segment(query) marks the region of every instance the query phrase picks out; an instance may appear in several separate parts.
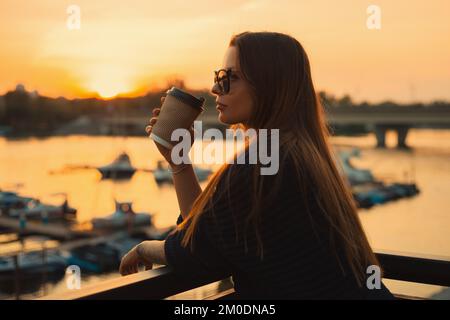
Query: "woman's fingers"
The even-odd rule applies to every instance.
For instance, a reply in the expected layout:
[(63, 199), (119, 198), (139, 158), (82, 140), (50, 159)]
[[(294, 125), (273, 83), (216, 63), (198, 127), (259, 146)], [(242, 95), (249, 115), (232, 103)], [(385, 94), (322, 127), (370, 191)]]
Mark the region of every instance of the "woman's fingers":
[(125, 271), (124, 257), (123, 259), (122, 257), (121, 262), (119, 268), (119, 272), (122, 276)]
[(158, 118), (156, 117), (152, 117), (149, 121), (149, 126), (148, 124), (145, 128), (146, 133), (149, 134), (152, 130), (153, 125), (156, 123)]
[(149, 124), (153, 126), (157, 121), (158, 119), (158, 117), (153, 117), (149, 120)]
[[(152, 111), (152, 116), (154, 116), (150, 119), (149, 123), (150, 124), (145, 127), (146, 134), (150, 134), (152, 130), (152, 126), (156, 123), (157, 119), (158, 114), (159, 115), (161, 108), (159, 107), (155, 107)], [(162, 104), (163, 103), (165, 99), (165, 95), (160, 98)]]
[(153, 264), (146, 264), (145, 266), (145, 270), (152, 270), (153, 266)]
[(131, 274), (139, 272), (138, 271), (138, 269), (137, 265), (133, 264), (134, 265), (130, 265), (129, 269), (128, 267), (128, 273), (126, 274)]
[(161, 109), (159, 108), (154, 108), (152, 111), (152, 115), (154, 116), (158, 116), (160, 112)]
[(138, 264), (139, 262), (135, 251), (132, 248), (122, 259), (119, 267), (119, 271), (122, 276), (138, 272)]
[(136, 265), (127, 265), (129, 266), (125, 266), (119, 269), (120, 274), (123, 276), (135, 273), (139, 272), (138, 271), (138, 266)]
[(124, 257), (121, 262), (119, 269), (120, 274), (123, 276), (129, 274), (129, 270), (130, 266), (126, 260), (126, 257)]

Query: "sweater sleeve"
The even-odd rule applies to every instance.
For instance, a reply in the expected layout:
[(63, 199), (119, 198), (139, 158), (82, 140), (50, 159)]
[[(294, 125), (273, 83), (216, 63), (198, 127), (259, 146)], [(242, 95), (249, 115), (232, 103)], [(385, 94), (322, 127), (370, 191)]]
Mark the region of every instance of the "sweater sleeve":
[[(196, 228), (196, 231), (193, 238), (193, 248), (189, 245), (185, 247), (181, 244), (186, 232), (186, 228), (181, 230), (177, 230), (166, 238), (164, 248), (167, 262), (176, 272), (186, 274), (192, 276), (199, 276), (208, 273), (231, 273), (229, 263), (223, 257), (211, 238), (208, 228), (207, 221), (201, 218)], [(177, 225), (183, 221), (181, 213), (177, 220)]]

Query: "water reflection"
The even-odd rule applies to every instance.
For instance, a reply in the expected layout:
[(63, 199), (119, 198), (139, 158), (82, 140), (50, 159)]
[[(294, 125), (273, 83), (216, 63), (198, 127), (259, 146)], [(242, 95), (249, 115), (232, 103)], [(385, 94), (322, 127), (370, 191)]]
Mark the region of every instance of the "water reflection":
[[(110, 163), (122, 152), (127, 152), (134, 166), (139, 169), (152, 169), (162, 159), (152, 141), (145, 137), (137, 138), (70, 136), (45, 139), (7, 140), (0, 138), (0, 188), (18, 192), (22, 195), (38, 198), (47, 203), (58, 204), (62, 200), (51, 195), (63, 192), (68, 194), (69, 205), (78, 209), (77, 218), (78, 223), (87, 224), (93, 217), (105, 217), (115, 210), (114, 198), (120, 202), (131, 201), (136, 212), (151, 212), (156, 227), (167, 227), (174, 224), (179, 213), (175, 191), (170, 184), (158, 185), (151, 172), (139, 170), (128, 180), (114, 181), (101, 179), (101, 174), (94, 168)], [(361, 157), (352, 161), (355, 166), (370, 169), (375, 177), (386, 182), (407, 182), (414, 180), (422, 191), (417, 197), (400, 200), (360, 211), (360, 216), (369, 238), (374, 248), (407, 252), (450, 256), (450, 238), (448, 234), (450, 223), (448, 193), (450, 189), (450, 131), (440, 130), (411, 130), (407, 143), (414, 148), (410, 151), (374, 149), (375, 139), (372, 135), (361, 137), (334, 137), (332, 140), (337, 149), (357, 146), (361, 149)], [(21, 244), (14, 240), (15, 234), (7, 234), (0, 237), (0, 251), (19, 249)], [(387, 134), (387, 146), (395, 146), (395, 136)], [(60, 282), (53, 287), (48, 285), (47, 290), (63, 290), (64, 284)], [(86, 283), (98, 281), (99, 275), (85, 278)], [(67, 166), (76, 167), (82, 165), (90, 167), (60, 171)], [(428, 289), (423, 290), (429, 295), (439, 289)], [(104, 277), (115, 277), (117, 272)], [(35, 239), (27, 244), (38, 243)]]

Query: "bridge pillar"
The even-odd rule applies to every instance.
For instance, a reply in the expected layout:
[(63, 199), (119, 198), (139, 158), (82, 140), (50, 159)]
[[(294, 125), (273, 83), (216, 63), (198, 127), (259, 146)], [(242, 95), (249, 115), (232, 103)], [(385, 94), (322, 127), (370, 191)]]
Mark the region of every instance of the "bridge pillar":
[(397, 148), (400, 149), (409, 149), (409, 146), (406, 145), (406, 139), (409, 128), (408, 126), (399, 126), (395, 129), (397, 132)]
[(377, 142), (377, 148), (386, 148), (386, 133), (387, 129), (385, 126), (381, 125), (376, 125), (374, 129), (375, 134)]
[(409, 149), (406, 143), (407, 134), (410, 127), (406, 125), (400, 125), (402, 124), (397, 125), (393, 124), (387, 125), (378, 124), (380, 125), (375, 125), (374, 130), (377, 141), (377, 148), (386, 148), (386, 132), (389, 130), (395, 130), (397, 133), (397, 149)]

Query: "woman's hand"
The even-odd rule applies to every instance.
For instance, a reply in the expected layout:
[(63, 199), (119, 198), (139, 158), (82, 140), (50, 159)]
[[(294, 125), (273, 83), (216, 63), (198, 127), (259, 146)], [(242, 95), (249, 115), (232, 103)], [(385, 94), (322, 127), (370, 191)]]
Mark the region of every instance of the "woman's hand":
[(167, 264), (165, 253), (164, 249), (165, 241), (152, 240), (148, 240), (142, 242), (129, 251), (122, 259), (120, 264), (119, 271), (122, 275), (126, 275), (139, 272), (139, 265), (144, 265), (146, 270), (149, 270), (153, 268), (153, 264), (163, 265)]
[[(146, 127), (145, 129), (146, 133), (150, 136), (151, 133), (154, 125), (158, 120), (158, 118), (161, 108), (157, 107), (153, 109), (152, 113), (152, 117), (149, 121), (149, 123)], [(158, 149), (161, 154), (172, 167), (173, 168), (177, 166), (171, 161), (171, 150), (158, 143), (155, 140), (155, 143)], [(192, 126), (189, 131), (190, 131), (191, 141), (191, 147), (194, 141), (194, 131)], [(161, 97), (161, 104), (164, 102), (165, 98), (165, 96)]]
[(142, 252), (142, 246), (145, 245), (145, 241), (139, 244), (132, 249), (122, 258), (121, 263), (119, 269), (120, 274), (123, 276), (139, 272), (139, 266), (144, 265), (146, 270), (149, 270), (153, 268), (153, 262), (150, 256), (145, 256)]

